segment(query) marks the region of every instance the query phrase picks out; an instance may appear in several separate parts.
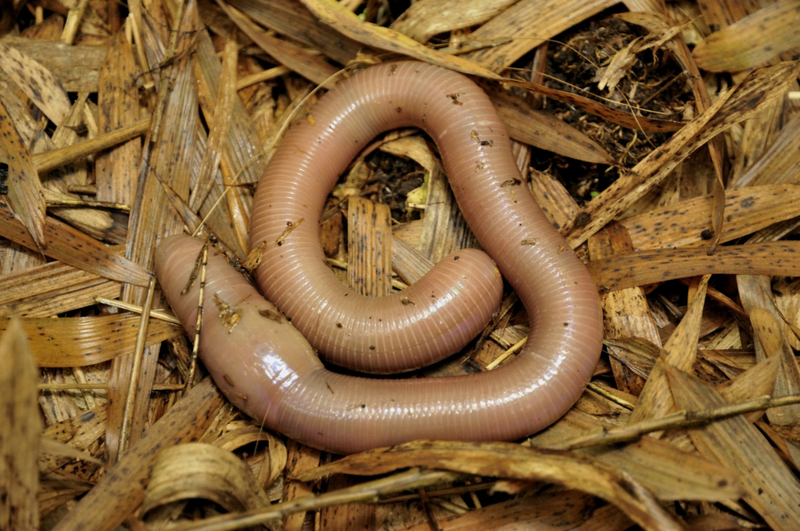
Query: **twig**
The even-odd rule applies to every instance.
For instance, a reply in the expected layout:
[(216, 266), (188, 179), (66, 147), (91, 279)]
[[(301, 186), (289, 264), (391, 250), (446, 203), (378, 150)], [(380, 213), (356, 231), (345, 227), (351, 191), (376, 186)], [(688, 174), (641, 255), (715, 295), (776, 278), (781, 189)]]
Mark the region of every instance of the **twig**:
[(366, 502), (377, 502), (384, 495), (426, 486), (446, 481), (453, 481), (463, 476), (458, 473), (434, 471), (422, 471), (417, 468), (394, 475), (316, 496), (308, 496), (269, 506), (265, 508), (234, 515), (224, 515), (173, 527), (173, 531), (224, 531), (244, 528), (282, 519), (291, 514), (351, 503)]
[(146, 299), (142, 313), (134, 351), (134, 361), (126, 399), (126, 403), (123, 415), (123, 423), (120, 436), (120, 455), (125, 452), (129, 439), (130, 425), (132, 421), (134, 407), (133, 406), (140, 375), (150, 311), (155, 290), (155, 277), (151, 277)]
[(648, 433), (670, 429), (691, 427), (717, 420), (750, 412), (800, 403), (800, 395), (793, 395), (776, 398), (766, 395), (749, 400), (712, 409), (693, 411), (679, 411), (661, 418), (648, 420), (626, 426), (610, 429), (602, 428), (583, 435), (544, 446), (545, 449), (568, 450), (633, 441)]

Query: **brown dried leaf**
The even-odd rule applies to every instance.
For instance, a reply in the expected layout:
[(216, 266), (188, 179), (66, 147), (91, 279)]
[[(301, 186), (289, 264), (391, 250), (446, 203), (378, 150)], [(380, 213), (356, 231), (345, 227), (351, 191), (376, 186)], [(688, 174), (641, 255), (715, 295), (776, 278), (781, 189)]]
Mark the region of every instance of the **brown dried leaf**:
[[(52, 319), (23, 319), (22, 325), (34, 353), (36, 364), (41, 367), (78, 367), (91, 365), (111, 359), (116, 356), (133, 350), (139, 330), (140, 316), (132, 314), (113, 315)], [(148, 346), (182, 334), (182, 330), (179, 326), (151, 318), (148, 327), (146, 341)], [(0, 331), (4, 330), (10, 325), (8, 319), (0, 319)]]
[(518, 59), (544, 42), (580, 22), (615, 4), (613, 0), (522, 0), (471, 33), (471, 40), (482, 41), (492, 41), (499, 38), (507, 39), (512, 38), (511, 42), (466, 54), (467, 58), (481, 65), (487, 65), (492, 71), (500, 72)]
[(613, 164), (612, 158), (601, 146), (578, 130), (548, 113), (535, 110), (523, 99), (515, 97), (508, 92), (485, 84), (482, 88), (489, 94), (493, 104), (497, 109), (512, 138), (523, 143), (572, 158), (599, 164)]
[(218, 170), (231, 122), (231, 113), (236, 95), (234, 88), (236, 73), (237, 55), (236, 57), (237, 45), (235, 41), (229, 39), (224, 48), (222, 70), (219, 82), (218, 98), (209, 125), (209, 133), (200, 166), (189, 200), (189, 206), (191, 210), (196, 211), (206, 198), (215, 180), (215, 175)]
[[(99, 119), (98, 126), (100, 133), (110, 133), (122, 127), (133, 125), (139, 118), (141, 113), (136, 88), (137, 69), (131, 45), (126, 39), (124, 32), (119, 32), (114, 39), (100, 70), (100, 78), (98, 94)], [(95, 178), (98, 200), (131, 205), (135, 192), (137, 174), (136, 170), (141, 154), (141, 141), (135, 138), (100, 154), (96, 157)]]
[(120, 284), (59, 262), (52, 262), (6, 275), (0, 276), (0, 317), (9, 317), (14, 314), (28, 318), (47, 317), (95, 304), (95, 297), (114, 298), (119, 296)]
[(675, 279), (707, 274), (761, 275), (775, 275), (796, 276), (800, 275), (800, 262), (797, 257), (800, 247), (794, 242), (781, 241), (756, 244), (719, 247), (714, 254), (709, 256), (705, 249), (688, 248), (640, 251), (590, 262), (588, 267), (596, 283), (601, 289), (611, 291)]
[[(105, 278), (139, 286), (147, 286), (151, 275), (147, 270), (117, 254), (101, 243), (85, 235), (81, 232), (53, 218), (48, 217), (44, 229), (44, 239), (46, 246), (43, 250), (44, 254), (64, 263)], [(15, 218), (14, 214), (4, 202), (0, 201), (0, 235), (25, 247), (36, 250), (36, 244), (20, 221)]]
[[(702, 455), (729, 468), (737, 474), (748, 492), (744, 498), (767, 522), (774, 530), (792, 530), (800, 519), (800, 505), (796, 504), (800, 496), (800, 483), (764, 437), (754, 426), (739, 416), (717, 421), (703, 427), (688, 430), (692, 440)], [(690, 411), (719, 407), (727, 404), (719, 393), (696, 377), (670, 367), (667, 371), (673, 396), (680, 408)]]
[(107, 47), (98, 45), (86, 46), (70, 46), (62, 42), (36, 38), (26, 38), (14, 36), (5, 36), (3, 42), (18, 50), (26, 56), (32, 57), (55, 76), (67, 92), (98, 92), (98, 73), (107, 51)]
[(4, 42), (0, 42), (0, 67), (19, 87), (49, 119), (59, 126), (70, 108), (70, 104), (66, 92), (57, 78), (47, 69), (31, 57)]
[[(686, 200), (677, 204), (655, 208), (644, 213), (621, 220), (618, 223), (627, 228), (635, 250), (703, 245), (707, 241), (702, 232), (712, 230), (711, 215), (713, 198), (711, 194)], [(727, 242), (755, 232), (778, 222), (800, 216), (800, 185), (765, 185), (763, 186), (748, 186), (727, 191), (725, 195), (725, 206), (726, 220), (719, 243)]]
[(264, 458), (257, 463), (258, 471), (259, 485), (266, 487), (273, 484), (283, 472), (287, 462), (287, 449), (285, 443), (259, 426), (248, 423), (241, 427), (231, 429), (212, 443), (228, 451), (233, 451), (243, 447), (248, 447), (252, 445), (264, 453)]
[[(491, 529), (497, 531), (511, 531), (515, 529), (577, 529), (581, 524), (595, 519), (596, 500), (591, 496), (576, 490), (561, 491), (540, 493), (534, 496), (523, 497), (471, 510), (459, 515), (437, 520), (439, 531), (458, 531), (484, 529)], [(429, 522), (405, 528), (403, 531), (429, 531), (431, 528)], [(629, 525), (634, 525), (629, 519)]]
[(369, 46), (409, 56), (416, 59), (464, 73), (496, 79), (500, 77), (477, 63), (457, 56), (452, 56), (424, 46), (412, 39), (394, 30), (362, 21), (354, 14), (338, 3), (332, 0), (302, 0), (303, 4), (317, 17), (323, 22), (348, 37)]
[(260, 24), (267, 28), (320, 51), (324, 55), (343, 65), (356, 58), (359, 53), (368, 53), (369, 49), (365, 50), (361, 43), (344, 36), (333, 29), (311, 13), (299, 0), (231, 0), (226, 3), (245, 13)]
[(0, 440), (0, 529), (33, 530), (39, 529), (39, 509), (36, 498), (39, 480), (37, 460), (42, 427), (40, 417), (36, 390), (37, 373), (32, 354), (27, 342), (25, 333), (19, 319), (13, 318), (0, 338), (0, 397), (0, 423), (3, 427)]
[(240, 12), (233, 8), (228, 7), (222, 0), (217, 0), (220, 6), (244, 33), (250, 37), (257, 45), (283, 65), (303, 76), (316, 84), (332, 88), (332, 84), (328, 80), (339, 71), (320, 57), (312, 54), (289, 42), (278, 39), (261, 31)]
[(714, 33), (699, 43), (693, 51), (694, 58), (700, 68), (714, 72), (739, 71), (760, 66), (777, 57), (782, 53), (800, 44), (800, 33), (797, 14), (800, 9), (800, 2), (796, 0), (780, 0), (767, 4), (761, 9)]
[[(245, 256), (248, 248), (249, 211), (252, 204), (252, 194), (245, 188), (238, 185), (258, 182), (267, 166), (263, 147), (247, 110), (234, 92), (232, 96), (233, 103), (226, 138), (221, 147), (222, 152), (221, 173), (216, 174), (216, 185), (200, 209), (200, 215), (204, 217), (220, 239), (239, 256)], [(220, 96), (218, 90), (220, 86), (221, 66), (209, 36), (203, 31), (198, 39), (194, 65), (198, 95), (203, 112), (208, 123), (216, 115), (215, 106)], [(227, 190), (227, 201), (215, 206), (217, 198), (223, 190)], [(229, 82), (235, 83), (235, 76), (230, 75)], [(198, 151), (202, 154), (202, 147), (198, 144)], [(211, 208), (216, 208), (216, 212), (211, 212)]]
[[(783, 336), (783, 327), (778, 325), (783, 322), (783, 317), (778, 311), (773, 302), (770, 279), (764, 276), (740, 275), (737, 280), (742, 305), (752, 320), (755, 314), (754, 330), (759, 340), (764, 337), (765, 345), (761, 340), (754, 343), (756, 359), (760, 362), (771, 356), (781, 357), (781, 362), (773, 393), (774, 398), (800, 394), (800, 368), (792, 350)], [(796, 426), (800, 421), (800, 405), (791, 405), (786, 407), (768, 410), (769, 421), (778, 426)], [(770, 332), (766, 332), (764, 328), (771, 328)]]
[(736, 187), (776, 184), (796, 184), (800, 178), (800, 114), (796, 114), (783, 127), (771, 146), (763, 153), (759, 159), (748, 167), (735, 183)]
[(625, 474), (592, 458), (564, 452), (535, 450), (511, 443), (470, 443), (427, 441), (420, 441), (387, 448), (377, 449), (346, 457), (338, 461), (301, 474), (295, 474), (298, 479), (307, 481), (335, 473), (344, 473), (358, 475), (370, 475), (381, 474), (402, 468), (419, 466), (496, 477), (555, 483), (600, 497), (617, 506), (635, 522), (649, 529), (681, 529), (680, 525), (664, 511), (644, 488)]
[[(604, 325), (606, 339), (623, 338), (641, 338), (661, 347), (661, 342), (657, 327), (652, 316), (644, 293), (641, 288), (632, 288), (603, 294), (601, 300), (606, 318)], [(606, 258), (631, 251), (632, 247), (628, 231), (613, 223), (589, 239), (588, 246), (590, 256), (594, 259)], [(617, 346), (608, 345), (613, 374), (619, 389), (639, 396), (644, 383), (641, 373), (637, 374), (627, 361), (623, 363), (622, 350)]]
[(421, 43), (425, 43), (436, 34), (469, 27), (481, 24), (494, 17), (516, 2), (516, 0), (497, 0), (493, 1), (479, 0), (467, 0), (456, 2), (449, 0), (420, 0), (414, 3), (391, 24), (390, 28)]
[(44, 234), (44, 227), (46, 216), (46, 207), (43, 189), (31, 155), (26, 145), (16, 128), (2, 101), (0, 101), (0, 155), (8, 164), (8, 199), (30, 235), (35, 245), (35, 250), (45, 248), (47, 244)]
[[(100, 405), (66, 420), (48, 425), (44, 430), (42, 436), (51, 440), (60, 442), (78, 450), (85, 451), (103, 435), (105, 430), (106, 416), (105, 405)], [(39, 472), (44, 475), (67, 463), (73, 459), (50, 456), (39, 453)]]
[(681, 370), (690, 370), (696, 358), (700, 327), (704, 307), (709, 276), (705, 276), (699, 283), (695, 296), (683, 318), (664, 346), (662, 355), (657, 360), (639, 397), (639, 401), (631, 416), (629, 423), (636, 423), (647, 419), (660, 418), (672, 412), (674, 402), (667, 381), (667, 367), (675, 367)]

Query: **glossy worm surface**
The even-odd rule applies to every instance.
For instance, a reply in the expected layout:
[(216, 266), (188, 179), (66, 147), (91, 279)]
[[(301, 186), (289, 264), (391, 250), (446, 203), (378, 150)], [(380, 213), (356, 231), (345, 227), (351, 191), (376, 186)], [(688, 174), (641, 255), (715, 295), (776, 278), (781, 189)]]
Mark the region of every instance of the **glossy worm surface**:
[[(506, 130), (483, 91), (462, 75), (421, 63), (405, 62), (372, 67), (339, 84), (312, 109), (309, 119), (292, 128), (276, 153), (256, 193), (251, 222), (251, 246), (267, 245), (257, 277), (262, 290), (304, 334), (293, 327), (219, 256), (210, 256), (206, 300), (216, 297), (220, 307), (238, 311), (242, 320), (230, 330), (223, 323), (224, 312), (208, 302), (201, 338), (201, 357), (227, 396), (248, 414), (290, 437), (317, 448), (343, 454), (415, 439), (510, 440), (534, 433), (560, 418), (578, 398), (592, 374), (602, 346), (602, 317), (596, 288), (586, 269), (537, 206), (515, 166)], [(392, 361), (391, 356), (439, 342), (441, 337), (460, 345), (462, 330), (480, 330), (483, 309), (468, 315), (457, 305), (467, 300), (472, 307), (496, 306), (498, 281), (492, 265), (477, 251), (465, 250), (437, 265), (417, 292), (403, 292), (410, 299), (434, 299), (431, 305), (402, 305), (396, 296), (375, 299), (391, 308), (337, 309), (342, 302), (353, 296), (325, 266), (318, 236), (318, 222), (327, 192), (358, 150), (380, 131), (411, 125), (425, 129), (437, 143), (459, 206), (476, 236), (520, 297), (531, 319), (531, 332), (525, 347), (513, 362), (490, 372), (458, 377), (393, 380), (346, 376), (326, 370), (314, 354), (314, 346), (336, 362), (365, 363), (368, 371), (403, 370), (440, 355), (427, 352), (411, 363)], [(193, 334), (198, 287), (181, 297), (180, 293), (202, 244), (187, 237), (172, 237), (158, 248), (156, 269), (167, 298), (188, 331)], [(392, 318), (392, 305), (421, 312), (410, 317)], [(391, 328), (370, 336), (365, 321)], [(479, 286), (487, 286), (489, 295), (473, 295)], [(390, 340), (392, 325), (404, 330)], [(368, 342), (348, 342), (348, 336)], [(405, 336), (417, 334), (404, 344)]]

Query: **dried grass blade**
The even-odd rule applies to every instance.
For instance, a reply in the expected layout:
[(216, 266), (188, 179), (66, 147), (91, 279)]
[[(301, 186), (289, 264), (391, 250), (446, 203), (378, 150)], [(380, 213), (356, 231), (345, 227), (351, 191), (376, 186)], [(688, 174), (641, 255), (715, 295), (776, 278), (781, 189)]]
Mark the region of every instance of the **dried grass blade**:
[[(218, 186), (225, 189), (230, 188), (227, 192), (227, 203), (228, 213), (218, 207), (219, 219), (213, 219), (214, 213), (210, 214), (209, 223), (221, 238), (230, 233), (236, 233), (236, 242), (226, 238), (226, 244), (236, 251), (237, 255), (244, 255), (250, 247), (246, 245), (240, 246), (239, 241), (247, 242), (249, 231), (249, 211), (252, 204), (252, 194), (239, 184), (257, 183), (264, 171), (267, 160), (264, 156), (264, 150), (252, 121), (240, 98), (235, 92), (232, 96), (233, 103), (226, 140), (222, 145), (221, 182), (217, 181)], [(218, 89), (220, 85), (221, 67), (210, 38), (206, 33), (200, 33), (198, 40), (194, 67), (201, 106), (208, 122), (216, 115), (215, 104), (219, 97)], [(208, 217), (211, 210), (220, 191), (214, 189), (200, 209), (201, 215)], [(234, 83), (236, 78), (231, 76)]]
[(568, 240), (573, 247), (579, 245), (642, 197), (647, 192), (666, 178), (675, 167), (697, 149), (721, 132), (754, 114), (760, 106), (784, 95), (789, 82), (795, 78), (800, 67), (800, 60), (757, 70), (748, 75), (741, 83), (729, 91), (712, 106), (636, 165), (630, 173), (621, 177), (611, 186), (590, 202), (585, 212), (591, 216), (589, 224), (571, 233)]
[[(85, 451), (103, 435), (106, 420), (105, 405), (92, 408), (66, 420), (50, 424), (43, 430), (42, 438), (65, 444), (78, 451)], [(43, 476), (75, 459), (40, 452), (38, 464), (40, 472)]]
[(613, 164), (613, 159), (601, 146), (578, 130), (548, 113), (535, 110), (523, 99), (514, 97), (507, 91), (484, 85), (484, 90), (489, 94), (512, 138), (523, 143), (572, 158), (599, 164)]
[[(101, 133), (110, 133), (122, 127), (133, 125), (139, 118), (141, 111), (135, 90), (137, 70), (132, 47), (125, 37), (125, 32), (119, 32), (114, 39), (100, 70), (100, 79), (98, 95), (99, 118), (98, 125)], [(131, 139), (124, 143), (98, 155), (95, 166), (95, 179), (97, 187), (97, 200), (106, 201), (131, 205), (136, 189), (136, 170), (141, 154), (141, 140)]]
[(263, 26), (318, 50), (340, 64), (346, 64), (357, 57), (359, 53), (368, 52), (361, 43), (355, 40), (345, 37), (316, 17), (298, 0), (228, 0), (228, 4), (243, 12)]
[[(118, 355), (132, 351), (139, 328), (140, 317), (132, 314), (51, 319), (23, 319), (22, 324), (31, 346), (37, 365), (41, 367), (82, 367), (106, 361)], [(151, 345), (181, 335), (182, 329), (178, 326), (153, 318), (149, 324), (147, 332), (147, 344)], [(9, 325), (7, 319), (0, 319), (0, 330), (5, 330)]]
[(733, 186), (738, 187), (775, 184), (796, 184), (800, 179), (800, 114), (795, 114), (783, 127), (771, 146), (765, 151), (759, 159), (746, 169)]
[[(467, 511), (463, 514), (437, 520), (440, 531), (462, 531), (472, 529), (492, 529), (497, 531), (519, 529), (540, 530), (561, 528), (568, 529), (577, 529), (586, 522), (596, 520), (595, 498), (578, 491), (545, 492), (531, 497), (515, 499)], [(429, 531), (432, 527), (427, 522), (406, 528), (402, 531)], [(627, 518), (630, 526), (634, 524)]]
[(348, 10), (343, 6), (333, 0), (302, 0), (303, 4), (317, 17), (323, 22), (348, 37), (369, 46), (376, 48), (406, 55), (419, 60), (443, 67), (453, 69), (463, 73), (498, 79), (498, 75), (474, 62), (458, 56), (452, 56), (424, 46), (412, 39), (396, 31), (359, 20), (358, 16)]
[(778, 0), (777, 2), (766, 4), (763, 8), (712, 34), (699, 43), (693, 51), (694, 58), (700, 68), (713, 72), (721, 72), (740, 71), (760, 66), (777, 57), (782, 53), (800, 45), (800, 34), (797, 30), (800, 5), (799, 0)]
[(59, 126), (70, 107), (69, 99), (59, 80), (47, 69), (31, 57), (24, 54), (15, 48), (3, 42), (0, 42), (0, 67), (50, 120)]
[(16, 128), (2, 101), (0, 101), (0, 154), (5, 152), (8, 162), (8, 194), (9, 200), (19, 218), (34, 242), (35, 248), (40, 250), (46, 247), (47, 243), (44, 234), (44, 228), (46, 217), (46, 206), (43, 188), (41, 183), (31, 155), (25, 143)]
[[(774, 391), (776, 378), (781, 366), (781, 358), (776, 355), (759, 363), (743, 372), (738, 376), (718, 386), (717, 389), (728, 403), (740, 402), (754, 397), (772, 395)], [(759, 420), (765, 411), (757, 411), (746, 414), (746, 418), (751, 422)], [(791, 409), (789, 407), (780, 409)]]
[(735, 476), (728, 469), (694, 453), (689, 453), (668, 442), (642, 435), (686, 424), (686, 415), (672, 415), (657, 421), (647, 421), (633, 425), (622, 425), (616, 420), (588, 414), (573, 408), (557, 423), (547, 430), (532, 437), (529, 442), (536, 448), (546, 450), (572, 450), (576, 453), (589, 455), (630, 475), (661, 500), (703, 500), (712, 501), (735, 500), (743, 495), (742, 488)]
[(481, 41), (490, 41), (500, 38), (513, 38), (511, 42), (466, 54), (468, 59), (482, 65), (487, 65), (492, 71), (499, 72), (509, 66), (526, 53), (553, 37), (616, 3), (612, 0), (522, 0), (506, 10), (473, 32), (470, 39)]
[(217, 0), (218, 4), (240, 29), (261, 48), (281, 64), (316, 84), (332, 88), (333, 84), (330, 80), (339, 70), (320, 57), (311, 54), (289, 42), (278, 39), (261, 31), (239, 11), (226, 5), (222, 0)]
[(414, 3), (395, 20), (390, 26), (393, 30), (406, 35), (423, 44), (436, 34), (479, 25), (496, 16), (515, 3), (517, 0), (499, 0), (488, 2), (484, 0), (467, 0), (456, 2), (449, 0), (420, 0)]
[(24, 317), (48, 317), (95, 304), (95, 296), (115, 298), (119, 296), (120, 284), (59, 262), (53, 262), (22, 270), (22, 271), (0, 276), (0, 317), (9, 317), (14, 314)]
[(540, 451), (509, 443), (470, 443), (427, 441), (420, 441), (387, 448), (377, 449), (346, 457), (338, 461), (298, 475), (298, 479), (308, 481), (334, 473), (344, 473), (358, 475), (371, 475), (387, 473), (402, 468), (420, 466), (472, 474), (531, 481), (543, 481), (555, 483), (597, 496), (617, 506), (629, 517), (644, 528), (656, 530), (681, 529), (680, 525), (673, 519), (643, 487), (619, 470), (589, 457), (553, 451)]
[(196, 385), (176, 404), (148, 430), (146, 434), (131, 446), (129, 450), (116, 466), (109, 470), (97, 484), (58, 524), (55, 529), (59, 531), (82, 531), (114, 529), (138, 509), (144, 498), (144, 486), (147, 482), (159, 450), (178, 444), (199, 439), (204, 433), (222, 404), (224, 399), (209, 377)]
[(38, 393), (36, 388), (37, 372), (25, 332), (18, 318), (13, 318), (0, 338), (0, 388), (0, 423), (3, 427), (3, 435), (0, 439), (0, 521), (1, 529), (30, 530), (39, 529), (39, 509), (36, 496), (39, 485), (39, 475), (37, 463), (42, 428), (38, 403)]
[(714, 255), (708, 256), (706, 249), (688, 248), (640, 251), (616, 257), (590, 262), (588, 267), (597, 285), (603, 290), (611, 291), (676, 279), (708, 274), (765, 275), (800, 276), (800, 261), (798, 257), (800, 246), (797, 242), (780, 241), (748, 245), (726, 246), (718, 248)]
[(663, 355), (659, 357), (649, 375), (629, 422), (630, 424), (649, 419), (663, 417), (670, 413), (674, 404), (667, 381), (666, 372), (667, 366), (675, 367), (681, 370), (689, 370), (695, 361), (697, 353), (697, 344), (700, 333), (700, 327), (706, 295), (708, 281), (710, 276), (706, 275), (699, 283), (695, 297), (684, 317), (678, 325), (663, 348)]
[(107, 52), (107, 47), (95, 45), (89, 46), (70, 46), (60, 42), (37, 38), (27, 38), (7, 35), (3, 38), (3, 42), (12, 46), (28, 57), (33, 57), (56, 77), (67, 92), (98, 92), (98, 74), (102, 62)]
[(219, 80), (218, 98), (211, 118), (209, 122), (209, 131), (203, 156), (188, 203), (191, 210), (196, 211), (206, 198), (210, 189), (214, 184), (216, 172), (218, 171), (225, 143), (231, 123), (231, 112), (233, 108), (234, 98), (237, 96), (233, 87), (236, 77), (237, 45), (235, 40), (229, 39), (226, 44), (223, 54), (222, 73)]
[[(754, 344), (756, 359), (760, 362), (769, 357), (776, 356), (782, 359), (772, 396), (780, 397), (800, 394), (800, 368), (792, 350), (783, 334), (783, 327), (778, 324), (784, 323), (784, 317), (774, 304), (770, 279), (764, 276), (740, 275), (737, 279), (740, 299), (745, 310), (750, 316), (758, 341)], [(800, 405), (794, 405), (767, 412), (770, 423), (781, 426), (795, 426), (800, 424)], [(771, 328), (769, 335), (763, 328)]]
[[(638, 337), (645, 339), (660, 347), (661, 342), (656, 325), (649, 309), (646, 297), (642, 289), (637, 287), (603, 294), (601, 298), (605, 317), (605, 339)], [(589, 254), (594, 259), (606, 258), (633, 250), (628, 232), (616, 224), (611, 224), (588, 240)], [(618, 389), (639, 396), (646, 381), (626, 363), (621, 363), (622, 353), (619, 347), (607, 344), (610, 354), (610, 362)]]
[(388, 205), (375, 203), (367, 199), (351, 195), (347, 203), (348, 227), (348, 260), (347, 275), (348, 284), (355, 292), (365, 295), (379, 297), (389, 295), (392, 289), (391, 276), (391, 211)]
[[(748, 492), (744, 498), (765, 520), (775, 530), (792, 530), (800, 520), (800, 506), (797, 502), (800, 497), (800, 483), (787, 467), (761, 433), (750, 423), (740, 416), (714, 422), (704, 427), (688, 430), (692, 440), (702, 455), (732, 469), (739, 477)], [(697, 378), (678, 370), (668, 368), (667, 372), (674, 397), (680, 407), (689, 411), (719, 407), (727, 404), (718, 392)]]
[[(627, 228), (635, 250), (672, 247), (696, 246), (706, 242), (702, 236), (703, 231), (711, 229), (711, 215), (713, 196), (707, 195), (680, 202), (676, 204), (652, 209), (647, 212), (621, 220), (618, 223)], [(727, 242), (755, 232), (776, 223), (800, 216), (800, 185), (779, 185), (748, 186), (728, 191), (725, 198), (725, 210), (727, 219), (719, 242)]]
[[(45, 255), (77, 268), (102, 277), (139, 286), (146, 286), (149, 281), (150, 273), (142, 267), (111, 251), (108, 247), (77, 230), (53, 218), (48, 217), (44, 229), (44, 240), (47, 246), (43, 250)], [(26, 229), (6, 204), (0, 201), (0, 235), (25, 247), (36, 250), (36, 245)]]
[(670, 444), (651, 437), (643, 437), (638, 441), (619, 447), (590, 448), (580, 451), (628, 473), (657, 496), (661, 501), (678, 500), (733, 501), (740, 498), (744, 493), (743, 488), (736, 476), (725, 467), (694, 453), (686, 452)]

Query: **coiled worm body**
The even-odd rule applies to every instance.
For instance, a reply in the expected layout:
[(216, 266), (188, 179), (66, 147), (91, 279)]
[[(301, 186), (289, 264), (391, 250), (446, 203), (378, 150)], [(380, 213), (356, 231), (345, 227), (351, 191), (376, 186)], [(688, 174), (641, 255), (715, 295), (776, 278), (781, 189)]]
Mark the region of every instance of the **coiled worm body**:
[[(251, 219), (251, 246), (266, 245), (256, 277), (264, 295), (291, 319), (291, 325), (218, 255), (209, 257), (206, 301), (214, 295), (223, 309), (239, 311), (240, 321), (229, 331), (213, 307), (207, 308), (201, 336), (201, 358), (226, 395), (248, 414), (290, 437), (317, 448), (343, 454), (416, 439), (510, 440), (534, 433), (560, 418), (580, 396), (596, 365), (602, 345), (602, 317), (597, 290), (586, 268), (536, 205), (513, 160), (507, 132), (485, 94), (465, 76), (422, 63), (404, 62), (371, 67), (338, 84), (311, 111), (310, 118), (291, 128), (257, 189)], [(380, 131), (413, 125), (424, 129), (436, 142), (461, 211), (483, 247), (521, 299), (531, 320), (531, 333), (524, 348), (513, 362), (490, 372), (449, 378), (373, 379), (342, 375), (327, 370), (315, 356), (314, 347), (331, 362), (372, 372), (407, 371), (458, 349), (482, 328), (499, 300), (500, 281), (491, 262), (475, 250), (465, 250), (445, 259), (427, 275), (424, 283), (402, 293), (421, 304), (401, 304), (397, 295), (341, 306), (356, 298), (326, 267), (319, 242), (318, 222), (327, 193), (355, 154)], [(166, 239), (157, 251), (156, 271), (168, 300), (190, 334), (196, 318), (196, 289), (180, 296), (202, 243), (180, 236)], [(427, 346), (444, 342), (452, 349), (445, 353)], [(408, 362), (396, 358), (420, 352)], [(378, 322), (378, 332), (368, 330)]]

